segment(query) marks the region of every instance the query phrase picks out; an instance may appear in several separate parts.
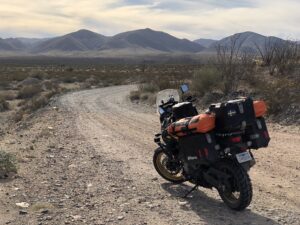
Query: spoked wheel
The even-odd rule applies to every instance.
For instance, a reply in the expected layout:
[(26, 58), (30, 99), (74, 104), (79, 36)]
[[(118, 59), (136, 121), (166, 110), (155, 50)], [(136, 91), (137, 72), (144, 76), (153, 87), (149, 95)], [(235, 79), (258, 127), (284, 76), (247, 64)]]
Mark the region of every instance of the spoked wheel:
[(153, 163), (156, 170), (163, 178), (174, 183), (181, 183), (185, 181), (184, 177), (182, 174), (182, 166), (180, 162), (176, 160), (170, 159), (164, 152), (161, 148), (157, 148), (159, 149), (156, 149), (153, 158)]
[(245, 170), (241, 166), (229, 161), (227, 162), (223, 162), (217, 167), (222, 171), (226, 173), (230, 177), (224, 181), (221, 187), (218, 191), (220, 196), (227, 206), (235, 210), (242, 210), (246, 208), (251, 203), (252, 197), (252, 185), (249, 176)]

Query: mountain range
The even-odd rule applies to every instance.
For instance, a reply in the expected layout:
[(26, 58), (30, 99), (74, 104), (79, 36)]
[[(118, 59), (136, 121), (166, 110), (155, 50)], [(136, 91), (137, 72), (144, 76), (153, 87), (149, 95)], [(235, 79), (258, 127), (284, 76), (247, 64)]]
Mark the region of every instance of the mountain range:
[(120, 55), (149, 54), (159, 54), (166, 53), (171, 54), (178, 53), (191, 54), (214, 51), (217, 45), (229, 45), (232, 38), (237, 37), (242, 44), (242, 48), (255, 50), (257, 45), (261, 47), (267, 40), (276, 41), (283, 41), (285, 40), (275, 37), (269, 37), (253, 32), (245, 32), (232, 35), (219, 40), (207, 39), (199, 39), (192, 41), (185, 39), (180, 39), (167, 33), (146, 28), (132, 31), (125, 32), (112, 36), (106, 36), (84, 29), (61, 36), (50, 38), (39, 39), (37, 38), (8, 38), (4, 39), (0, 38), (0, 55), (4, 55), (8, 53), (13, 54), (48, 55), (90, 55), (113, 54)]

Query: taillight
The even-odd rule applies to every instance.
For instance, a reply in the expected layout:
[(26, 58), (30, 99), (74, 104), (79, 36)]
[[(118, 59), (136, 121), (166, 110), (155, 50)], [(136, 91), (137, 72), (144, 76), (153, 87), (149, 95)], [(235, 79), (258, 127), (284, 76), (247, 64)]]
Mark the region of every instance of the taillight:
[(241, 137), (239, 136), (237, 137), (233, 137), (231, 138), (231, 142), (236, 143), (242, 142), (241, 141)]

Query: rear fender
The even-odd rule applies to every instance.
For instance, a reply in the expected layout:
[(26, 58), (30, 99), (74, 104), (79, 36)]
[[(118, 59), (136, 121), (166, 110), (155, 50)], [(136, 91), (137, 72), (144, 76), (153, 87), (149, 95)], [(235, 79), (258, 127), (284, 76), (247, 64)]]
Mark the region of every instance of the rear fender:
[(251, 167), (255, 165), (256, 163), (255, 159), (251, 151), (249, 149), (248, 153), (249, 152), (252, 158), (252, 160), (242, 163), (239, 163), (236, 158), (234, 153), (234, 155), (232, 155), (232, 160), (237, 164), (241, 165), (243, 169), (247, 172), (249, 171)]

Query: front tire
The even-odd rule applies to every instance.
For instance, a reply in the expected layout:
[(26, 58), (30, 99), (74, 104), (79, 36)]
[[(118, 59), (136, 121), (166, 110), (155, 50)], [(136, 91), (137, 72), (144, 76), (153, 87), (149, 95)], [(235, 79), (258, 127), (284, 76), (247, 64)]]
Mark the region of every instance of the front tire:
[(182, 173), (182, 167), (180, 163), (180, 162), (170, 159), (165, 153), (162, 148), (159, 148), (155, 150), (153, 158), (153, 163), (156, 170), (160, 176), (169, 181), (177, 184), (185, 181), (184, 177)]
[(231, 161), (226, 161), (220, 163), (217, 168), (226, 173), (230, 178), (223, 182), (222, 187), (218, 189), (219, 194), (222, 199), (226, 205), (232, 209), (240, 211), (245, 209), (251, 203), (252, 197), (252, 186), (251, 181), (247, 172), (243, 169), (241, 165)]

